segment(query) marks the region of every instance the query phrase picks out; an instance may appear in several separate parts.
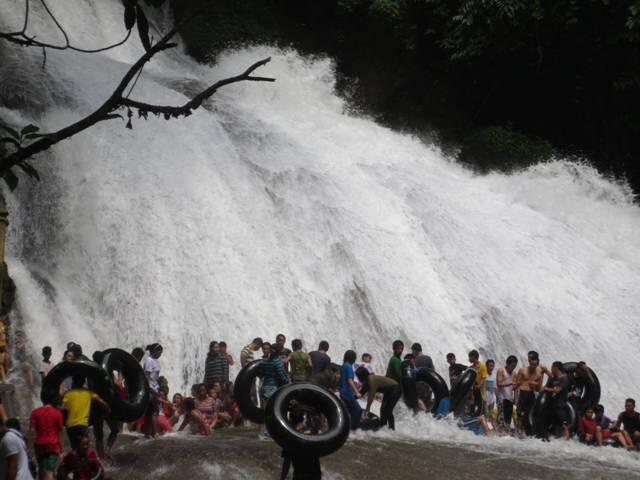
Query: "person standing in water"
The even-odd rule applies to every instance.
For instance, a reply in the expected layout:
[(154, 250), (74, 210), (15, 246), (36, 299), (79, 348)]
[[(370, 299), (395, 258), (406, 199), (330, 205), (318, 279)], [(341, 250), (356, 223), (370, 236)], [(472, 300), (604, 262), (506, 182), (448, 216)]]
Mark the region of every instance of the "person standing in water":
[(448, 370), (450, 382), (450, 387), (452, 387), (459, 376), (465, 371), (467, 367), (457, 362), (455, 354), (449, 352), (446, 356), (446, 360), (449, 366)]
[(290, 376), (293, 383), (301, 383), (307, 381), (311, 367), (310, 356), (302, 350), (303, 345), (301, 339), (294, 339), (292, 342), (292, 346), (293, 352), (289, 355)]
[(147, 346), (146, 350), (150, 353), (144, 358), (143, 367), (150, 389), (150, 400), (145, 417), (144, 426), (144, 433), (147, 438), (156, 436), (157, 430), (157, 416), (160, 410), (159, 393), (159, 387), (160, 367), (158, 361), (163, 352), (163, 347), (157, 343)]
[(355, 351), (351, 350), (347, 350), (344, 355), (343, 360), (343, 364), (341, 368), (340, 393), (341, 398), (348, 410), (351, 418), (351, 429), (354, 430), (358, 428), (360, 424), (362, 416), (362, 410), (357, 400), (361, 395), (360, 391), (354, 380), (353, 364), (355, 363), (357, 357)]
[(400, 340), (395, 340), (392, 345), (393, 350), (393, 354), (388, 363), (386, 374), (386, 377), (390, 378), (397, 382), (400, 386), (402, 379), (402, 361), (401, 357), (404, 349), (404, 343)]
[(254, 352), (255, 352), (262, 348), (263, 342), (262, 338), (256, 336), (251, 343), (242, 348), (240, 355), (240, 359), (241, 367), (243, 367), (254, 360)]
[(326, 369), (329, 365), (331, 363), (331, 359), (327, 353), (329, 349), (329, 344), (326, 340), (322, 340), (324, 341), (319, 342), (318, 350), (309, 353), (312, 369), (312, 374), (316, 374), (320, 373)]
[(511, 354), (506, 360), (505, 366), (499, 369), (496, 376), (497, 390), (497, 401), (499, 416), (498, 423), (505, 432), (509, 432), (511, 428), (512, 417), (513, 413), (514, 403), (515, 369), (517, 365), (517, 358)]
[(372, 403), (378, 393), (383, 394), (383, 399), (380, 411), (380, 418), (381, 426), (387, 425), (389, 429), (395, 430), (395, 421), (393, 411), (401, 395), (401, 391), (400, 384), (391, 378), (383, 376), (370, 374), (366, 368), (361, 367), (355, 372), (362, 386), (362, 394), (367, 393), (367, 402), (365, 410), (365, 416), (369, 416)]
[(54, 406), (50, 398), (44, 398), (43, 406), (35, 409), (31, 412), (30, 421), (30, 430), (29, 440), (34, 449), (38, 467), (38, 476), (39, 480), (53, 480), (54, 476), (62, 450), (62, 432), (64, 428), (64, 422), (62, 413)]
[(486, 383), (488, 375), (486, 365), (479, 360), (479, 353), (476, 349), (469, 352), (468, 357), (471, 367), (475, 369), (477, 373), (473, 389), (474, 393), (474, 398), (477, 406), (481, 407), (483, 414), (486, 410)]
[(208, 390), (214, 383), (227, 384), (229, 377), (229, 367), (226, 355), (221, 352), (220, 344), (216, 341), (212, 341), (209, 346), (209, 351), (206, 358), (205, 371), (203, 382)]
[(519, 370), (516, 376), (515, 387), (518, 393), (518, 403), (517, 407), (518, 421), (518, 428), (527, 435), (532, 435), (532, 428), (529, 419), (529, 413), (535, 403), (535, 392), (539, 391), (542, 385), (543, 375), (543, 369), (540, 365), (538, 353), (534, 351), (530, 351), (528, 355), (528, 367), (524, 367)]
[(495, 361), (492, 359), (488, 359), (485, 364), (487, 369), (487, 378), (485, 386), (486, 410), (484, 413), (491, 424), (494, 425), (494, 418), (493, 414), (496, 404), (496, 381), (497, 373), (495, 370)]
[(553, 423), (561, 429), (561, 436), (566, 440), (570, 440), (569, 420), (567, 414), (567, 405), (569, 389), (569, 380), (563, 368), (563, 363), (559, 361), (553, 362), (551, 371), (553, 375), (549, 382), (549, 385), (541, 388), (541, 391), (552, 393), (553, 395), (551, 419)]

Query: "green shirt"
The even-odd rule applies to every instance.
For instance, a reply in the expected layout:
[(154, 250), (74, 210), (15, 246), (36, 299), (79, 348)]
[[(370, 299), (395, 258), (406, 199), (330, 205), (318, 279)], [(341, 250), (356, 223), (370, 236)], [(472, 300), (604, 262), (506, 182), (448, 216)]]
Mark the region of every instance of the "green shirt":
[(366, 410), (369, 411), (371, 405), (374, 398), (377, 393), (387, 393), (388, 389), (393, 387), (398, 386), (398, 382), (390, 378), (379, 375), (369, 375), (368, 380), (368, 389), (367, 394), (368, 396)]
[(291, 378), (293, 382), (305, 382), (307, 379), (307, 371), (308, 363), (307, 363), (309, 355), (303, 351), (299, 350), (300, 351), (294, 351), (290, 356), (290, 361), (289, 363), (291, 371)]
[(389, 361), (386, 376), (387, 377), (392, 379), (399, 383), (401, 382), (401, 370), (402, 360), (398, 357), (394, 355)]

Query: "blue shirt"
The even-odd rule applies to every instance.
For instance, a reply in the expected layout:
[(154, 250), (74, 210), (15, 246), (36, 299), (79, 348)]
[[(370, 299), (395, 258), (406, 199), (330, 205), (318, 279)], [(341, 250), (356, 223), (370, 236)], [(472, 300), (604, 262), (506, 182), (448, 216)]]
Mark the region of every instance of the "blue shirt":
[(352, 387), (348, 382), (348, 380), (354, 380), (354, 375), (353, 368), (352, 364), (344, 363), (341, 368), (340, 391), (341, 398), (351, 398), (355, 399), (355, 394)]

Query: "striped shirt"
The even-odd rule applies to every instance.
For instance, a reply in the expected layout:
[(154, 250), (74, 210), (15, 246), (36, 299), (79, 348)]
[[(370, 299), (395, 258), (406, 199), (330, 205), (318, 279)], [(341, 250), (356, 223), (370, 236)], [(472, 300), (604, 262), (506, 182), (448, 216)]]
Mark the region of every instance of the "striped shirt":
[(263, 383), (262, 386), (274, 386), (278, 387), (284, 384), (289, 384), (289, 378), (284, 369), (283, 363), (280, 358), (265, 360), (262, 364)]
[(247, 344), (241, 351), (241, 359), (243, 353), (246, 357), (246, 362), (249, 363), (253, 361), (254, 359), (254, 352), (252, 344)]
[(209, 386), (217, 382), (222, 384), (223, 387), (229, 381), (229, 369), (227, 360), (225, 354), (208, 354), (205, 366), (205, 373), (203, 383)]

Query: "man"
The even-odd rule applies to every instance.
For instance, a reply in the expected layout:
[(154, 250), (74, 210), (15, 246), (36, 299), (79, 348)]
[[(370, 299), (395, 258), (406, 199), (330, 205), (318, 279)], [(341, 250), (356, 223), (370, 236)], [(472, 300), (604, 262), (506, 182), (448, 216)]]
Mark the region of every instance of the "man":
[(326, 340), (322, 340), (319, 344), (317, 351), (313, 351), (309, 353), (312, 370), (312, 374), (316, 374), (321, 372), (325, 370), (329, 365), (331, 363), (331, 359), (327, 353), (329, 349), (329, 344)]
[(254, 361), (254, 352), (255, 352), (262, 348), (263, 340), (259, 337), (255, 337), (251, 343), (242, 348), (240, 355), (241, 368), (242, 367), (251, 362)]
[(499, 369), (496, 376), (497, 390), (497, 401), (499, 416), (498, 423), (505, 432), (510, 432), (514, 403), (514, 390), (516, 377), (515, 370), (518, 360), (514, 355), (510, 355), (506, 360), (505, 366)]
[(45, 346), (42, 350), (42, 356), (43, 358), (40, 364), (39, 372), (41, 383), (49, 372), (53, 366), (53, 365), (50, 359), (52, 355), (52, 350), (50, 346)]
[(542, 387), (541, 391), (545, 392), (549, 392), (553, 394), (553, 398), (551, 404), (551, 412), (553, 424), (561, 428), (561, 436), (566, 440), (570, 440), (570, 435), (569, 420), (567, 414), (567, 405), (570, 382), (564, 370), (563, 363), (559, 361), (555, 361), (552, 365), (551, 372), (553, 376), (549, 381), (549, 385)]
[(415, 363), (415, 368), (426, 368), (435, 372), (435, 368), (432, 359), (429, 355), (424, 354), (420, 343), (414, 343), (411, 347), (412, 353), (414, 357)]
[(446, 356), (446, 360), (449, 365), (448, 372), (449, 372), (450, 386), (452, 387), (459, 375), (460, 375), (468, 368), (464, 365), (457, 363), (456, 356), (452, 353), (448, 353)]
[(402, 379), (402, 361), (401, 357), (404, 349), (404, 345), (401, 340), (397, 340), (392, 343), (393, 354), (389, 361), (386, 373), (386, 377), (393, 379), (400, 386)]
[(480, 406), (482, 412), (486, 412), (486, 383), (488, 376), (486, 365), (479, 360), (479, 353), (477, 350), (473, 350), (468, 353), (468, 358), (471, 368), (475, 369), (477, 373), (473, 389), (476, 405)]
[(72, 449), (76, 449), (79, 445), (81, 439), (88, 431), (89, 421), (91, 409), (91, 402), (95, 401), (108, 413), (110, 410), (109, 405), (94, 392), (84, 388), (85, 377), (81, 376), (74, 376), (72, 379), (72, 388), (65, 393), (62, 402), (62, 409), (67, 411), (67, 416), (66, 423), (67, 433)]
[(275, 351), (277, 351), (280, 358), (281, 359), (286, 370), (288, 369), (289, 355), (291, 354), (291, 350), (286, 347), (286, 338), (284, 334), (278, 334), (276, 337), (276, 341), (273, 345)]
[(56, 408), (52, 404), (51, 400), (45, 398), (42, 406), (32, 411), (30, 418), (30, 434), (29, 439), (31, 444), (34, 448), (38, 467), (38, 476), (39, 480), (53, 480), (55, 472), (62, 449), (62, 440), (61, 436), (64, 428), (64, 423), (62, 413)]
[(528, 367), (521, 368), (517, 373), (515, 382), (518, 393), (518, 404), (517, 408), (518, 418), (518, 426), (521, 431), (524, 430), (526, 435), (532, 435), (532, 429), (529, 420), (529, 413), (535, 404), (535, 392), (539, 391), (542, 385), (544, 370), (540, 365), (538, 353), (532, 350), (528, 354)]
[(632, 397), (625, 400), (625, 410), (619, 414), (614, 426), (619, 429), (624, 429), (624, 431), (628, 433), (629, 437), (634, 445), (640, 441), (640, 413), (635, 411), (635, 401)]
[(34, 480), (30, 470), (26, 443), (23, 436), (20, 431), (20, 424), (17, 419), (12, 418), (6, 421), (6, 428), (0, 442), (0, 479), (13, 480)]
[(366, 368), (361, 367), (357, 369), (356, 374), (362, 386), (361, 394), (367, 393), (367, 402), (365, 410), (365, 417), (369, 417), (371, 405), (377, 393), (383, 394), (383, 399), (380, 411), (380, 418), (381, 426), (388, 425), (388, 429), (395, 430), (395, 421), (393, 413), (394, 408), (401, 396), (401, 388), (399, 383), (387, 376), (375, 375), (371, 375)]

